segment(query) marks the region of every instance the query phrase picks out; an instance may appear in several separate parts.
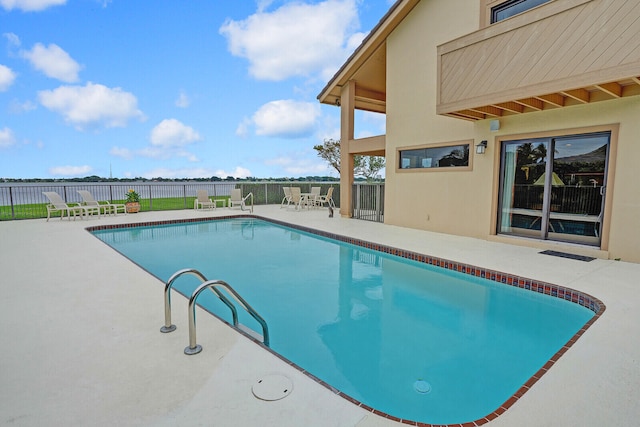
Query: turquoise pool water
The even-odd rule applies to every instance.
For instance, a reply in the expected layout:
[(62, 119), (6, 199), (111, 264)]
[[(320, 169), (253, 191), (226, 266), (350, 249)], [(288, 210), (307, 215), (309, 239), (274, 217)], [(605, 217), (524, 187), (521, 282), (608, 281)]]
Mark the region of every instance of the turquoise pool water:
[[(236, 289), (265, 319), (269, 326), (272, 349), (335, 388), (373, 408), (399, 418), (434, 424), (463, 423), (481, 418), (494, 411), (509, 398), (561, 348), (595, 314), (584, 307), (556, 298), (352, 245), (257, 219), (238, 218), (224, 220), (95, 231), (96, 236), (163, 281), (182, 268), (197, 268), (208, 278), (224, 280)], [(229, 310), (206, 291), (198, 301), (222, 318), (230, 322)], [(174, 288), (189, 296), (199, 283), (190, 275), (177, 280)], [(260, 326), (248, 315), (241, 314), (240, 322), (260, 332)], [(206, 357), (206, 347), (199, 357)]]

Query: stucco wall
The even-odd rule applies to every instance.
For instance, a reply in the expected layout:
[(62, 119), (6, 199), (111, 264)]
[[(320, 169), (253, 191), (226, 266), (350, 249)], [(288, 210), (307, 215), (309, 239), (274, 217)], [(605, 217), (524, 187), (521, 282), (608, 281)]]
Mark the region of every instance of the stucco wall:
[[(489, 132), (489, 120), (472, 122), (436, 115), (437, 45), (478, 29), (479, 5), (465, 0), (434, 0), (420, 2), (387, 40), (387, 156), (385, 222), (389, 224), (486, 239), (494, 235), (494, 220), (498, 181), (499, 156), (496, 138), (548, 131), (587, 128), (594, 126), (619, 124), (618, 140), (613, 147), (616, 151), (610, 161), (612, 172), (607, 195), (610, 217), (606, 218), (602, 256), (640, 263), (640, 178), (637, 174), (640, 166), (640, 96), (500, 118), (501, 127), (498, 132)], [(470, 157), (471, 169), (462, 171), (449, 168), (415, 171), (397, 171), (397, 149), (466, 140), (472, 145)], [(558, 243), (512, 238), (507, 240), (517, 244), (558, 247)], [(480, 140), (489, 140), (486, 154), (476, 156), (474, 147)]]
[(392, 224), (456, 234), (475, 236), (486, 236), (487, 226), (481, 233), (477, 224), (470, 223), (469, 206), (477, 206), (483, 197), (477, 190), (484, 188), (484, 199), (491, 195), (490, 186), (478, 181), (477, 174), (472, 171), (465, 172), (437, 170), (425, 172), (404, 171), (396, 172), (398, 147), (473, 139), (474, 123), (436, 115), (437, 45), (478, 29), (479, 3), (465, 0), (432, 0), (420, 2), (387, 40), (387, 156), (385, 204), (385, 222)]

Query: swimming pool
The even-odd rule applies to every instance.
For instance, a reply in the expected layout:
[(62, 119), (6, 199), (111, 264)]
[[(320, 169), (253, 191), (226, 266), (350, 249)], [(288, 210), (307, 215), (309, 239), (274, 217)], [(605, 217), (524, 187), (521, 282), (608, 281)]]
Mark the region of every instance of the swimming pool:
[[(250, 217), (105, 229), (93, 228), (96, 236), (165, 282), (175, 271), (188, 267), (199, 269), (210, 279), (222, 279), (232, 285), (269, 323), (272, 349), (325, 383), (367, 406), (396, 418), (435, 424), (464, 423), (500, 412), (513, 395), (518, 393), (566, 350), (575, 336), (581, 334), (605, 307), (597, 299), (572, 290), (395, 249), (302, 229)], [(209, 310), (229, 322), (228, 309), (212, 297), (202, 300)], [(174, 287), (189, 296), (199, 281), (185, 276)], [(247, 316), (240, 321), (260, 331), (260, 327)]]

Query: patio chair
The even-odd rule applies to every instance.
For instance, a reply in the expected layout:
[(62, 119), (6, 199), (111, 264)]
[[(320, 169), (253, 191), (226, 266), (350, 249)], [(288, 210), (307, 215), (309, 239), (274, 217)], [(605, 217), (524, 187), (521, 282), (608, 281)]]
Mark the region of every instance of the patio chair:
[(331, 208), (335, 208), (335, 204), (332, 198), (333, 189), (335, 188), (331, 187), (328, 190), (327, 194), (323, 196), (322, 195), (317, 198), (316, 203), (318, 205), (322, 207), (323, 207), (325, 203)]
[(89, 191), (83, 190), (77, 190), (83, 200), (82, 206), (97, 207), (100, 211), (102, 213), (110, 215), (117, 215), (118, 211), (121, 211), (122, 213), (126, 213), (126, 208), (125, 204), (117, 204), (106, 201), (97, 201), (94, 197)]
[(70, 221), (71, 215), (73, 215), (75, 221), (77, 215), (80, 213), (81, 219), (90, 213), (97, 213), (100, 218), (100, 210), (98, 207), (90, 206), (84, 206), (77, 203), (71, 204), (67, 204), (57, 192), (42, 192), (46, 196), (50, 203), (46, 206), (47, 210), (47, 221), (49, 221), (52, 212), (61, 212), (61, 220), (66, 215)]
[(250, 191), (246, 196), (242, 196), (242, 189), (232, 189), (231, 192), (230, 204), (229, 205), (230, 208), (238, 206), (243, 210), (248, 207), (246, 203), (249, 198), (251, 199), (250, 210), (253, 214), (253, 195)]
[(292, 200), (291, 187), (283, 187), (284, 195), (284, 196), (281, 203), (281, 208), (284, 206), (286, 201), (286, 206), (289, 206), (292, 202)]
[(291, 187), (291, 202), (296, 210), (301, 209), (302, 209), (303, 206), (307, 205), (307, 197), (302, 195), (300, 187)]
[(318, 200), (320, 198), (321, 194), (321, 187), (311, 187), (310, 197), (309, 198), (309, 202), (310, 206), (315, 207), (317, 206)]
[(197, 196), (194, 202), (194, 210), (201, 209), (216, 209), (216, 202), (209, 198), (207, 190), (197, 190)]

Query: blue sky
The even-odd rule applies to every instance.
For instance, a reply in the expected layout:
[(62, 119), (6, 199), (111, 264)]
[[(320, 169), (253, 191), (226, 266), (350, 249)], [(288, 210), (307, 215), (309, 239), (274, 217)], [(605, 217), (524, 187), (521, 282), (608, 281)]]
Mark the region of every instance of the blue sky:
[[(122, 178), (144, 177), (149, 178), (251, 177), (268, 178), (336, 175), (312, 148), (328, 138), (339, 139), (339, 108), (318, 104), (317, 94), (392, 5), (393, 0), (309, 0), (293, 1), (261, 0), (193, 0), (182, 2), (171, 0), (0, 0), (0, 178), (67, 178), (93, 175)], [(383, 115), (358, 114), (356, 136), (361, 137), (385, 133)]]

